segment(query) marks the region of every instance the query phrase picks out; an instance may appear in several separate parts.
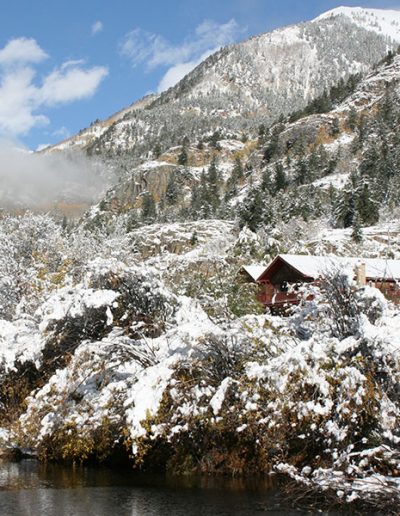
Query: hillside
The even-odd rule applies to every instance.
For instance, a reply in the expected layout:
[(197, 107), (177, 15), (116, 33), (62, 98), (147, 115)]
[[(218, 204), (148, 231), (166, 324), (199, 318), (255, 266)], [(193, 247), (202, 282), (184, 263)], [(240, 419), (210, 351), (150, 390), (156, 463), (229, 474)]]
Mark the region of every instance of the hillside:
[(108, 121), (95, 123), (89, 130), (83, 130), (83, 138), (75, 137), (49, 150), (58, 149), (77, 145), (86, 148), (88, 153), (117, 158), (129, 152), (129, 162), (133, 156), (139, 159), (159, 148), (164, 151), (170, 147), (179, 144), (185, 135), (191, 142), (210, 135), (216, 130), (221, 130), (225, 135), (233, 134), (240, 138), (242, 133), (255, 134), (260, 124), (269, 125), (280, 117), (303, 107), (312, 99), (351, 74), (367, 71), (386, 54), (390, 48), (395, 48), (400, 40), (400, 34), (397, 29), (398, 15), (396, 11), (376, 11), (380, 17), (373, 11), (355, 9), (328, 13), (312, 21), (274, 31), (222, 49), (208, 58), (174, 87), (153, 100), (146, 100), (142, 109), (129, 109), (111, 118), (113, 122), (110, 127)]
[(397, 159), (398, 149), (396, 126), (399, 112), (398, 85), (400, 77), (400, 57), (391, 54), (372, 72), (364, 76), (351, 76), (347, 82), (341, 82), (324, 95), (311, 102), (305, 109), (296, 112), (269, 128), (260, 125), (258, 137), (251, 139), (225, 138), (219, 133), (200, 145), (188, 141), (182, 146), (174, 147), (131, 170), (115, 187), (111, 188), (101, 203), (90, 211), (85, 219), (88, 224), (114, 224), (121, 214), (123, 223), (133, 227), (156, 220), (163, 221), (199, 219), (210, 217), (229, 218), (238, 217), (241, 225), (246, 225), (252, 230), (272, 228), (293, 220), (322, 220), (332, 228), (351, 227), (355, 223), (368, 226), (379, 221), (379, 212), (393, 211), (398, 204), (397, 196), (398, 186)]
[(24, 212), (18, 216), (0, 211), (0, 444), (7, 453), (27, 453), (44, 461), (101, 462), (124, 461), (137, 471), (190, 475), (257, 475), (279, 473), (291, 481), (284, 486), (299, 506), (331, 510), (397, 514), (400, 499), (399, 306), (386, 299), (380, 290), (354, 280), (349, 270), (329, 269), (314, 283), (283, 282), (280, 292), (296, 293), (298, 304), (275, 314), (259, 302), (260, 285), (246, 280), (242, 266), (265, 266), (279, 253), (400, 259), (400, 88), (400, 12), (340, 7), (311, 21), (265, 34), (217, 51), (168, 92), (145, 98), (43, 153), (53, 159), (84, 154), (107, 174), (119, 176), (103, 197), (78, 220)]

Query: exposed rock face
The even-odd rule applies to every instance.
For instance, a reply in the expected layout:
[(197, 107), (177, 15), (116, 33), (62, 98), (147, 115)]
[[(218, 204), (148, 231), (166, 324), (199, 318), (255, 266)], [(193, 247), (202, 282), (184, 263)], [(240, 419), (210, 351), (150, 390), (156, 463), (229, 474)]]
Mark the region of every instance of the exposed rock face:
[(133, 207), (138, 207), (138, 199), (143, 192), (150, 192), (157, 201), (165, 194), (171, 174), (177, 167), (173, 165), (161, 164), (148, 168), (140, 168), (128, 179), (116, 186), (110, 194), (112, 199), (114, 199), (114, 210), (111, 206), (113, 212), (116, 208), (119, 211), (126, 211)]

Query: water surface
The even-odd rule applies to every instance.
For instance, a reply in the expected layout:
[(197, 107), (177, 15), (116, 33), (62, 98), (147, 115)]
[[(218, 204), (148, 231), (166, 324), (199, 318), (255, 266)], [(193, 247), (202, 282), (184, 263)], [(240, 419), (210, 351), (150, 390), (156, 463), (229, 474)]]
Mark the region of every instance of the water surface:
[(290, 515), (308, 514), (303, 511), (293, 509), (280, 495), (276, 480), (270, 479), (252, 481), (202, 478), (166, 478), (162, 476), (133, 474), (130, 469), (112, 469), (103, 467), (63, 466), (51, 464), (41, 464), (33, 460), (26, 460), (19, 463), (0, 463), (0, 515), (14, 516), (82, 516), (215, 516), (221, 516)]

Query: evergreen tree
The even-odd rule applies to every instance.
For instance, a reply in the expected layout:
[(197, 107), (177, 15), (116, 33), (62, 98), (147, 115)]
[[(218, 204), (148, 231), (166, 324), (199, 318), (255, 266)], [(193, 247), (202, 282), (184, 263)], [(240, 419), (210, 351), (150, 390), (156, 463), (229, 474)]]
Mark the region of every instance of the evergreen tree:
[(215, 148), (216, 150), (220, 150), (221, 148), (219, 142), (222, 138), (219, 130), (216, 130), (212, 135), (209, 140), (211, 147)]
[(266, 138), (268, 134), (268, 132), (264, 124), (261, 124), (258, 129), (258, 145), (261, 146), (265, 144)]
[(267, 193), (269, 194), (273, 192), (273, 185), (270, 173), (271, 172), (267, 169), (263, 171), (262, 176), (260, 188), (261, 188), (262, 192)]
[(357, 123), (357, 113), (353, 106), (348, 113), (347, 122), (348, 127), (353, 131), (356, 129)]
[(198, 238), (196, 230), (195, 229), (191, 236), (191, 240), (190, 241), (192, 246), (195, 246), (198, 242)]
[(366, 116), (363, 114), (358, 117), (357, 127), (358, 135), (359, 147), (361, 148), (366, 138), (367, 132), (367, 123)]
[(324, 91), (324, 93), (318, 98), (314, 101), (314, 112), (319, 113), (325, 113), (329, 112), (332, 108), (332, 103), (330, 99), (330, 97), (326, 91)]
[(319, 176), (321, 172), (321, 167), (320, 158), (315, 148), (314, 148), (310, 154), (308, 159), (307, 162), (307, 170), (308, 168), (307, 180), (310, 181)]
[(268, 163), (279, 154), (279, 136), (283, 129), (283, 127), (280, 123), (273, 128), (271, 136), (269, 143), (264, 152), (263, 159)]
[(175, 205), (178, 200), (178, 199), (181, 194), (181, 189), (177, 181), (175, 172), (173, 172), (170, 176), (167, 186), (165, 197), (166, 203), (169, 205)]
[(183, 166), (187, 166), (188, 162), (188, 155), (187, 151), (186, 146), (182, 146), (180, 154), (178, 156), (177, 161), (179, 165)]
[(372, 225), (376, 224), (379, 220), (379, 214), (378, 203), (373, 200), (368, 183), (364, 182), (358, 189), (357, 194), (357, 213), (360, 220), (363, 224), (368, 225)]
[(347, 228), (352, 226), (356, 212), (356, 203), (354, 190), (351, 186), (344, 189), (339, 196), (335, 210), (335, 217), (337, 226)]
[(233, 170), (233, 175), (235, 182), (242, 180), (244, 176), (243, 166), (241, 161), (240, 157), (237, 156), (235, 159), (235, 162)]
[(333, 120), (332, 124), (331, 131), (332, 136), (337, 136), (340, 132), (340, 123), (339, 119), (335, 117)]
[(215, 157), (214, 157), (209, 167), (208, 172), (206, 177), (208, 185), (207, 190), (207, 200), (211, 207), (213, 215), (215, 214), (220, 204), (220, 186), (221, 180), (219, 170), (218, 170)]
[(283, 165), (280, 163), (278, 163), (275, 168), (274, 185), (274, 192), (275, 194), (280, 191), (286, 189), (288, 185), (287, 182), (287, 178), (284, 169)]
[(375, 145), (371, 145), (368, 149), (364, 156), (359, 168), (361, 176), (371, 179), (374, 179), (378, 174), (379, 165), (381, 158), (380, 154), (378, 150)]
[(145, 222), (151, 222), (155, 220), (157, 214), (155, 201), (153, 196), (150, 192), (146, 192), (143, 196), (141, 212), (141, 219)]
[(362, 242), (363, 238), (362, 227), (361, 229), (360, 218), (357, 211), (356, 213), (353, 221), (352, 228), (352, 232), (351, 237), (354, 242), (358, 244)]
[(154, 147), (153, 150), (153, 156), (157, 159), (161, 155), (162, 151), (161, 146), (159, 142), (157, 142)]
[(263, 221), (264, 205), (264, 201), (262, 193), (260, 189), (254, 186), (250, 191), (245, 200), (242, 204), (239, 213), (239, 221), (241, 227), (247, 226), (250, 230), (255, 232), (260, 226)]
[(298, 162), (296, 167), (295, 176), (295, 181), (297, 185), (303, 185), (305, 184), (310, 180), (308, 167), (306, 162), (305, 159), (301, 158)]
[(206, 219), (211, 217), (214, 212), (214, 207), (213, 209), (208, 176), (203, 168), (200, 179), (200, 186), (192, 188), (191, 204), (190, 211), (191, 209), (192, 216), (195, 220), (200, 219)]
[(392, 87), (387, 83), (384, 96), (380, 104), (379, 111), (379, 116), (381, 121), (389, 126), (393, 126), (394, 116), (393, 110)]

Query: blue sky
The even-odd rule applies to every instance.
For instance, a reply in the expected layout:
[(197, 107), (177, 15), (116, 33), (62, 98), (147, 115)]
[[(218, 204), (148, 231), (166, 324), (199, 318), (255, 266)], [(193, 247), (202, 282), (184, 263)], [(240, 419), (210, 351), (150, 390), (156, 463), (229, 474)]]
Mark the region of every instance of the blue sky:
[(400, 0), (348, 1), (316, 0), (191, 0), (71, 0), (64, 2), (53, 0), (15, 0), (11, 3), (0, 0), (0, 137), (18, 140), (33, 149), (42, 144), (55, 143), (87, 126), (97, 118), (105, 118), (151, 91), (159, 91), (171, 85), (182, 75), (219, 46), (242, 40), (251, 35), (312, 18), (325, 11), (341, 5), (383, 8), (400, 8)]

